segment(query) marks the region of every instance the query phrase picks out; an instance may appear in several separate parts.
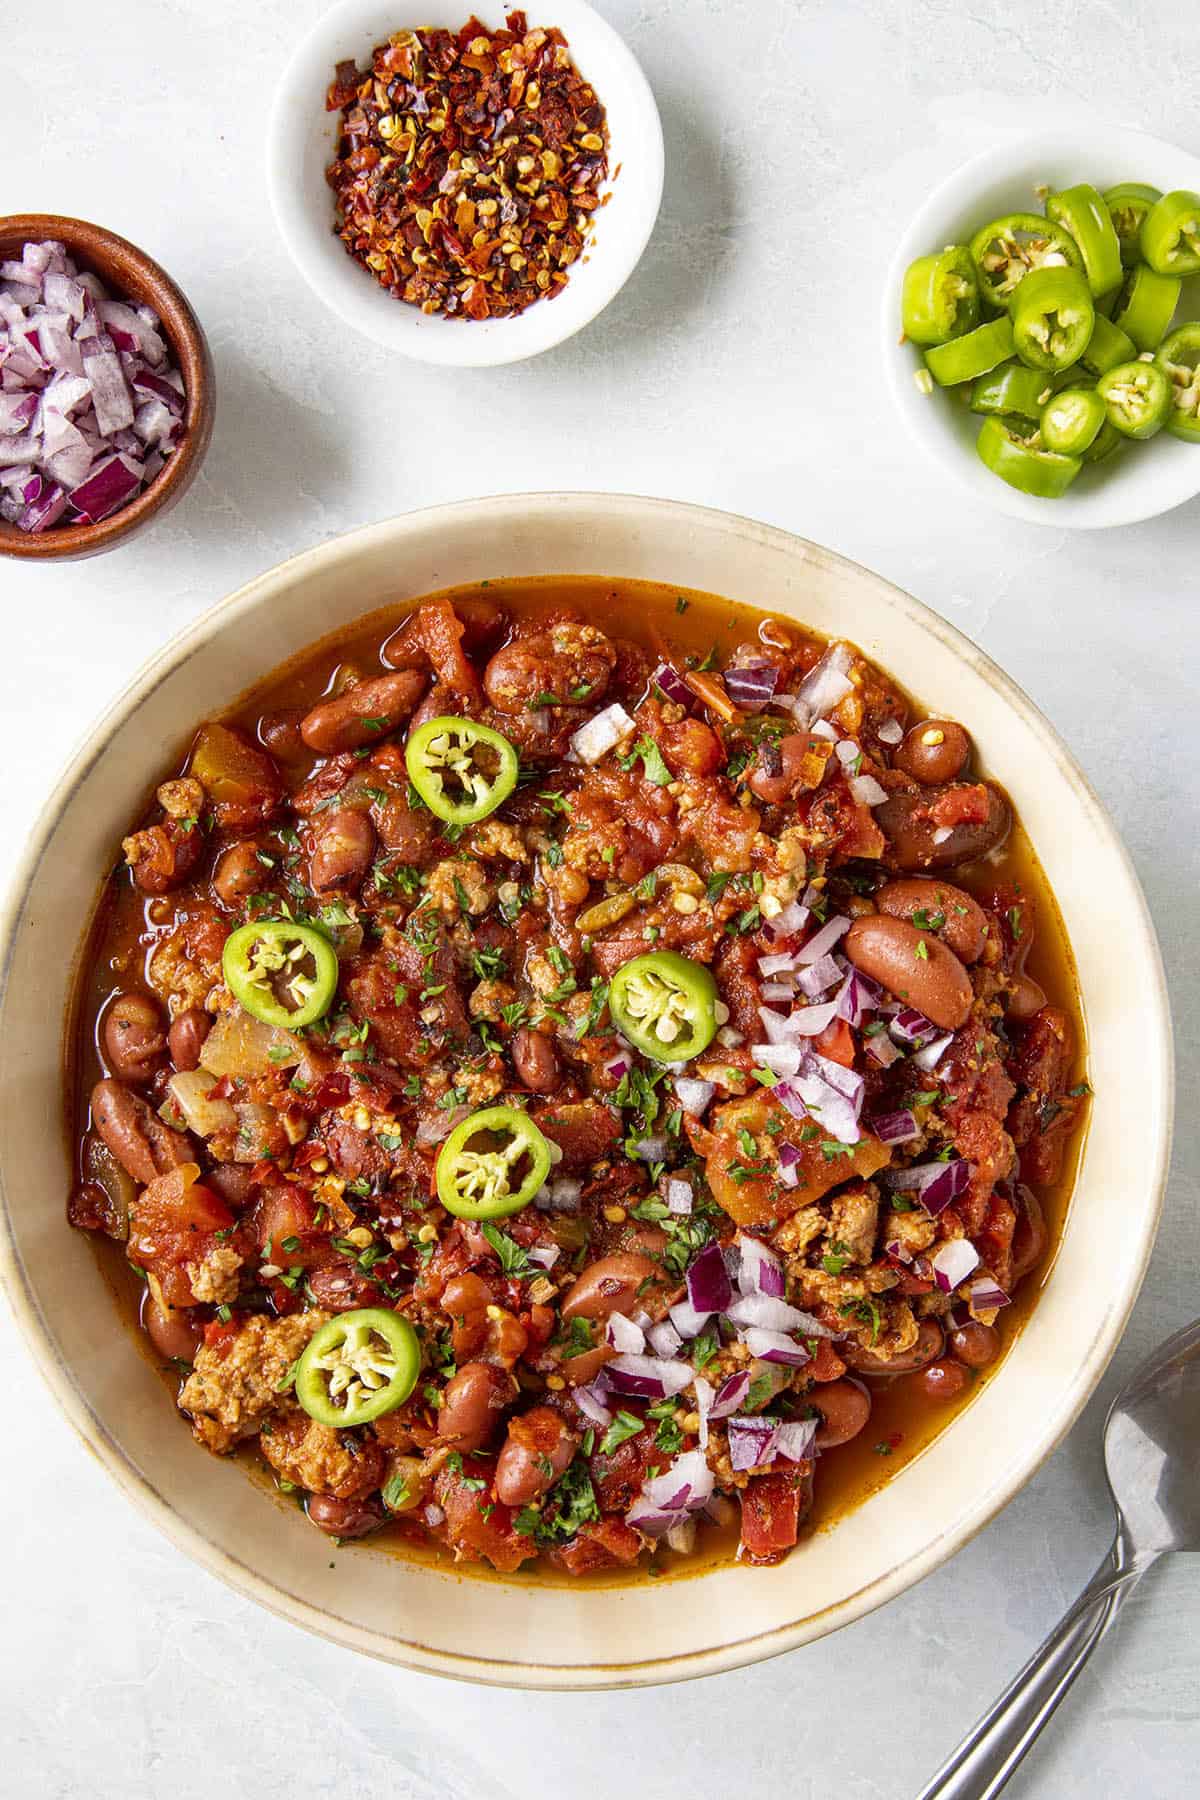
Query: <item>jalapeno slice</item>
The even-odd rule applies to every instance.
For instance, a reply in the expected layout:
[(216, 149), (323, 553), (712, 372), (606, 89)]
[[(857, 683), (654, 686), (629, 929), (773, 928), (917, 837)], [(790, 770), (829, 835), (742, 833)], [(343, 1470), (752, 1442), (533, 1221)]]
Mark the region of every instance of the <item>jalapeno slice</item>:
[(1070, 388), (1048, 400), (1041, 416), (1041, 439), (1046, 450), (1072, 456), (1080, 456), (1087, 451), (1098, 436), (1106, 420), (1105, 403), (1094, 388)]
[(1164, 370), (1153, 362), (1135, 361), (1119, 365), (1102, 376), (1096, 389), (1105, 404), (1109, 421), (1120, 434), (1143, 441), (1153, 436), (1167, 423), (1173, 407), (1173, 385)]
[(970, 248), (982, 297), (999, 310), (1003, 310), (1018, 287), (1030, 271), (1045, 267), (1082, 267), (1082, 259), (1078, 248), (1068, 233), (1054, 221), (1033, 213), (1017, 213), (992, 221), (972, 238)]
[(974, 380), (1012, 357), (1014, 346), (1012, 323), (1007, 317), (991, 321), (960, 337), (925, 350), (925, 363), (939, 385), (947, 387)]
[(1047, 216), (1069, 233), (1079, 250), (1090, 291), (1095, 297), (1105, 293), (1120, 283), (1122, 272), (1121, 249), (1111, 215), (1099, 191), (1089, 183), (1081, 183), (1047, 197), (1045, 204)]
[(907, 340), (922, 346), (937, 345), (962, 335), (978, 324), (980, 307), (975, 268), (966, 246), (948, 246), (944, 251), (915, 260), (905, 273), (902, 294), (902, 328)]
[(977, 441), (977, 451), (986, 467), (1017, 490), (1036, 497), (1054, 498), (1062, 495), (1078, 474), (1082, 465), (1080, 459), (1042, 449), (1038, 433), (1024, 438), (997, 417), (984, 419)]
[(416, 1332), (406, 1318), (382, 1308), (366, 1308), (344, 1312), (317, 1329), (298, 1361), (295, 1377), (295, 1398), (308, 1414), (320, 1424), (337, 1429), (348, 1429), (369, 1423), (404, 1403), (412, 1393), (420, 1373), (421, 1351)]
[(222, 957), (224, 978), (235, 997), (252, 1016), (272, 1026), (293, 1030), (314, 1023), (328, 1011), (337, 990), (339, 971), (338, 958), (328, 939), (314, 928), (283, 919), (257, 920), (234, 931), (225, 942)]
[(1011, 361), (978, 378), (971, 389), (970, 409), (978, 414), (1004, 416), (1015, 415), (1037, 423), (1044, 407), (1054, 394), (1063, 377), (1053, 373), (1032, 369), (1017, 361)]
[(420, 798), (439, 819), (458, 825), (475, 823), (491, 815), (514, 790), (519, 774), (518, 753), (510, 741), (493, 729), (461, 716), (440, 716), (420, 726), (407, 737), (405, 759), (409, 777)]
[(1136, 357), (1136, 346), (1126, 332), (1097, 311), (1091, 337), (1079, 360), (1083, 368), (1097, 377), (1121, 362), (1132, 360)]
[(461, 1218), (479, 1220), (508, 1216), (521, 1210), (531, 1202), (544, 1183), (556, 1156), (552, 1145), (525, 1112), (515, 1106), (499, 1105), (480, 1110), (459, 1124), (444, 1142), (437, 1159), (436, 1182), (439, 1199), (446, 1210)]
[(1182, 276), (1200, 272), (1200, 192), (1181, 189), (1164, 194), (1148, 212), (1142, 225), (1140, 242), (1142, 255), (1152, 270), (1161, 275)]
[(1139, 352), (1156, 350), (1167, 331), (1179, 300), (1182, 284), (1179, 276), (1160, 274), (1145, 266), (1140, 266), (1130, 272), (1122, 288), (1112, 315), (1112, 322), (1131, 338)]
[(1095, 308), (1086, 280), (1076, 268), (1042, 268), (1027, 274), (1012, 297), (1011, 308), (1014, 342), (1018, 357), (1030, 367), (1049, 370), (1064, 370), (1079, 360), (1094, 330)]
[(1178, 328), (1164, 340), (1155, 358), (1156, 365), (1163, 370), (1172, 384), (1173, 392), (1172, 410), (1167, 419), (1166, 428), (1171, 434), (1187, 442), (1200, 443), (1200, 323), (1189, 323)]
[(1127, 268), (1135, 266), (1141, 259), (1140, 237), (1142, 224), (1151, 208), (1162, 196), (1160, 190), (1147, 184), (1128, 182), (1107, 189), (1103, 197), (1109, 212), (1120, 247), (1122, 264)]
[(670, 950), (641, 955), (622, 965), (611, 978), (607, 1003), (614, 1022), (636, 1048), (655, 1061), (671, 1063), (689, 1060), (705, 1049), (717, 1033), (718, 991), (710, 969)]

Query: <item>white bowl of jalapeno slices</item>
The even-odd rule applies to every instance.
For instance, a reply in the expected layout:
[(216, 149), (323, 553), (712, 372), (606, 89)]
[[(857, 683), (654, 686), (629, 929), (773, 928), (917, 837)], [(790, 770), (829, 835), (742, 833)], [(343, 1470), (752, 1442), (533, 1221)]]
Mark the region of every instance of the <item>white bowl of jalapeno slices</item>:
[(1141, 132), (1106, 126), (1103, 132), (1048, 131), (988, 150), (961, 167), (932, 194), (912, 221), (893, 257), (884, 302), (885, 361), (896, 405), (923, 448), (984, 501), (1013, 516), (1082, 529), (1127, 524), (1158, 515), (1200, 494), (1200, 159)]

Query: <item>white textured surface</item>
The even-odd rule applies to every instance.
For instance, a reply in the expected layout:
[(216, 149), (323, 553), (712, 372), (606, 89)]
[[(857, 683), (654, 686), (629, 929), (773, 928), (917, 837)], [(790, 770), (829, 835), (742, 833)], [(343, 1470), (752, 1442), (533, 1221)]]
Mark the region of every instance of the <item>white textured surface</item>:
[[(0, 1376), (7, 1398), (0, 1510), (6, 1628), (0, 1653), (0, 1792), (78, 1800), (133, 1795), (205, 1800), (224, 1787), (263, 1795), (513, 1800), (537, 1782), (570, 1800), (620, 1786), (649, 1800), (786, 1789), (796, 1800), (904, 1800), (1037, 1642), (1102, 1554), (1109, 1530), (1097, 1434), (1103, 1408), (1122, 1373), (1197, 1309), (1199, 1168), (1193, 1112), (1200, 1058), (1197, 893), (1197, 503), (1151, 524), (1099, 536), (1024, 529), (946, 492), (884, 411), (875, 354), (876, 289), (897, 223), (947, 167), (1015, 118), (1048, 123), (1088, 100), (1200, 151), (1190, 71), (1200, 66), (1200, 20), (1175, 0), (1046, 8), (1035, 0), (785, 0), (604, 0), (601, 8), (638, 52), (662, 107), (669, 160), (663, 216), (642, 266), (605, 316), (561, 350), (516, 369), (455, 374), (395, 362), (322, 312), (286, 266), (267, 219), (260, 170), (261, 103), (291, 31), (316, 16), (320, 1), (124, 0), (118, 8), (48, 0), (8, 18), (1, 206), (91, 216), (131, 235), (177, 275), (209, 327), (222, 392), (215, 441), (194, 493), (155, 533), (95, 563), (36, 570), (0, 564), (10, 640), (0, 667), (0, 826), (18, 842), (71, 743), (146, 653), (214, 598), (303, 545), (392, 511), (480, 492), (567, 486), (664, 493), (762, 515), (869, 563), (953, 617), (1026, 685), (1073, 746), (1127, 836), (1158, 922), (1176, 1003), (1183, 1107), (1164, 1228), (1141, 1302), (1102, 1392), (1068, 1442), (991, 1528), (923, 1586), (840, 1636), (772, 1664), (670, 1691), (572, 1697), (475, 1692), (363, 1662), (278, 1624), (188, 1565), (125, 1505), (50, 1410), (1, 1310)], [(1123, 1791), (1169, 1800), (1195, 1791), (1200, 1567), (1179, 1559), (1149, 1579), (1010, 1791), (1017, 1800)], [(1137, 1104), (1137, 995), (1132, 995), (1129, 1105)]]

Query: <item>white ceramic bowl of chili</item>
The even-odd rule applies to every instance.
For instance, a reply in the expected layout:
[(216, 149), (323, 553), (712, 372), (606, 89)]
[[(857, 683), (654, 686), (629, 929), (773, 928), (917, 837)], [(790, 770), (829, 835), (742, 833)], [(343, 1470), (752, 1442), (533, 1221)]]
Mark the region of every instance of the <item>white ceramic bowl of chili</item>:
[(431, 364), (467, 367), (493, 366), (523, 360), (562, 343), (594, 318), (621, 289), (642, 255), (658, 214), (664, 178), (663, 135), (655, 99), (641, 68), (621, 37), (583, 0), (559, 0), (530, 15), (530, 26), (553, 24), (563, 31), (575, 64), (606, 109), (609, 136), (608, 177), (594, 227), (565, 287), (551, 299), (536, 302), (519, 315), (476, 321), (427, 313), (396, 298), (350, 255), (335, 231), (335, 199), (325, 174), (336, 153), (341, 114), (327, 111), (324, 101), (339, 62), (350, 58), (365, 70), (373, 49), (398, 30), (432, 26), (458, 31), (472, 12), (489, 28), (502, 27), (510, 5), (452, 0), (345, 0), (324, 12), (298, 46), (280, 79), (268, 135), (268, 185), (277, 225), (297, 268), (320, 299), (352, 327), (404, 356)]
[[(1200, 495), (1200, 447), (1163, 432), (1149, 442), (1127, 444), (1100, 464), (1086, 464), (1064, 496), (1054, 499), (1037, 498), (1017, 491), (987, 469), (978, 456), (975, 442), (983, 417), (968, 410), (955, 393), (936, 388), (925, 394), (915, 379), (924, 366), (920, 348), (901, 340), (901, 294), (904, 272), (912, 261), (954, 243), (965, 243), (988, 222), (1017, 211), (1042, 212), (1036, 190), (1089, 182), (1102, 192), (1122, 181), (1146, 182), (1165, 192), (1179, 188), (1200, 190), (1200, 158), (1152, 136), (1100, 120), (1093, 126), (1025, 133), (991, 147), (961, 166), (932, 192), (909, 224), (893, 255), (885, 287), (881, 325), (884, 362), (893, 397), (906, 426), (924, 451), (980, 501), (1013, 517), (1063, 528), (1099, 528), (1131, 524), (1166, 512)], [(1200, 319), (1200, 276), (1185, 280), (1174, 324)]]

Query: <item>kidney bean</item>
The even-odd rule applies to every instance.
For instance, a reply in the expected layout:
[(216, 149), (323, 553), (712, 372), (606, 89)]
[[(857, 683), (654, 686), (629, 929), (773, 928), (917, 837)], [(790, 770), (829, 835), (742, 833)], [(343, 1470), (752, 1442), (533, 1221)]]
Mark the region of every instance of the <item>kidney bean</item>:
[(813, 1387), (805, 1396), (806, 1400), (822, 1414), (822, 1421), (814, 1440), (817, 1447), (822, 1450), (840, 1446), (855, 1437), (865, 1426), (870, 1416), (871, 1402), (869, 1395), (851, 1381), (836, 1381)]
[(375, 831), (368, 818), (360, 810), (340, 809), (323, 818), (314, 835), (314, 844), (309, 863), (310, 885), (317, 894), (334, 891), (353, 892), (360, 886), (370, 867), (375, 851)]
[(102, 1042), (106, 1059), (115, 1076), (121, 1079), (137, 1082), (149, 1081), (163, 1062), (167, 1041), (159, 1006), (148, 995), (132, 992), (116, 995), (107, 1010), (102, 1027)]
[(630, 1315), (640, 1307), (653, 1316), (669, 1290), (669, 1278), (661, 1266), (640, 1254), (624, 1252), (602, 1258), (585, 1268), (567, 1292), (561, 1304), (561, 1315), (565, 1322), (574, 1317), (605, 1319), (615, 1311)]
[(197, 1159), (190, 1135), (167, 1127), (146, 1102), (115, 1079), (104, 1079), (93, 1088), (90, 1102), (94, 1127), (116, 1160), (134, 1180), (146, 1186), (159, 1175)]
[(954, 1030), (963, 1024), (970, 1010), (973, 992), (968, 974), (957, 956), (939, 939), (917, 929), (906, 920), (879, 914), (855, 919), (842, 943), (847, 957), (855, 967), (944, 1030)]
[(986, 819), (951, 825), (948, 836), (934, 842), (940, 828), (932, 818), (920, 815), (931, 805), (931, 794), (896, 793), (875, 809), (874, 818), (889, 842), (883, 861), (904, 871), (953, 869), (985, 855), (1005, 841), (1011, 826), (1011, 810), (1005, 796), (989, 782), (984, 784), (989, 799)]
[(1020, 1022), (1025, 1022), (1033, 1018), (1047, 1004), (1045, 992), (1033, 978), (1022, 972), (1016, 978), (1007, 1000), (1005, 1009), (1008, 1016)]
[(331, 755), (379, 742), (413, 711), (426, 685), (426, 676), (418, 670), (403, 670), (357, 684), (336, 697), (321, 702), (304, 716), (300, 728), (304, 742), (311, 749), (323, 755)]
[(805, 761), (810, 756), (808, 736), (789, 734), (777, 740), (763, 739), (759, 746), (757, 761), (747, 783), (755, 796), (768, 803), (784, 803), (791, 795), (794, 788), (805, 776)]
[(262, 891), (269, 884), (271, 871), (259, 860), (260, 846), (256, 840), (248, 839), (236, 843), (224, 851), (218, 859), (213, 871), (212, 886), (222, 904), (230, 910), (237, 910), (242, 902), (251, 895)]
[(325, 1310), (336, 1313), (367, 1307), (378, 1307), (386, 1303), (384, 1296), (377, 1284), (355, 1267), (340, 1260), (311, 1269), (307, 1278), (316, 1304)]
[(1021, 1184), (1016, 1189), (1018, 1204), (1012, 1247), (1011, 1279), (1014, 1286), (1040, 1261), (1045, 1251), (1047, 1231), (1040, 1201), (1028, 1186)]
[(300, 728), (304, 714), (301, 708), (287, 708), (265, 714), (258, 721), (257, 736), (261, 744), (275, 756), (285, 761), (294, 761), (304, 756), (306, 749)]
[(926, 1398), (940, 1402), (948, 1402), (960, 1397), (970, 1380), (968, 1370), (962, 1363), (949, 1358), (943, 1358), (931, 1363), (916, 1375), (915, 1379)]
[(970, 757), (971, 741), (965, 729), (957, 723), (941, 719), (930, 719), (916, 723), (910, 728), (896, 751), (894, 760), (897, 767), (925, 785), (938, 785), (954, 781), (960, 776)]
[(141, 1323), (156, 1348), (165, 1359), (192, 1363), (203, 1338), (203, 1327), (193, 1309), (183, 1309), (160, 1305), (146, 1288), (141, 1311)]
[(515, 1389), (511, 1378), (504, 1370), (482, 1362), (470, 1362), (460, 1369), (443, 1390), (442, 1403), (438, 1413), (438, 1436), (462, 1452), (481, 1448), (493, 1435), (503, 1411), (513, 1396)]
[(916, 1343), (907, 1351), (890, 1359), (880, 1358), (852, 1339), (840, 1346), (839, 1353), (846, 1363), (860, 1373), (888, 1376), (910, 1373), (921, 1368), (942, 1353), (944, 1346), (944, 1335), (941, 1327), (935, 1320), (927, 1319), (920, 1322)]
[(524, 1086), (532, 1092), (546, 1094), (555, 1092), (561, 1084), (562, 1076), (557, 1056), (552, 1042), (544, 1033), (527, 1028), (522, 1028), (514, 1035), (511, 1045), (511, 1056), (517, 1074)]
[[(914, 914), (923, 913), (927, 922), (921, 929), (933, 930), (965, 964), (974, 964), (982, 954), (987, 938), (987, 916), (970, 894), (945, 882), (912, 878), (892, 881), (883, 887), (875, 897), (879, 911), (889, 916), (913, 921)], [(940, 917), (944, 922), (934, 927), (928, 920)]]
[(359, 1538), (375, 1530), (384, 1522), (386, 1515), (382, 1500), (378, 1497), (343, 1499), (327, 1494), (309, 1494), (306, 1505), (307, 1516), (312, 1523), (327, 1534), (343, 1539)]
[(167, 1038), (172, 1064), (178, 1072), (192, 1072), (200, 1066), (203, 1047), (213, 1022), (211, 1017), (202, 1007), (193, 1007), (179, 1014), (171, 1023)]
[(971, 1368), (983, 1368), (995, 1361), (1001, 1350), (1001, 1339), (995, 1328), (977, 1321), (971, 1321), (951, 1332), (950, 1345), (955, 1359)]
[(579, 1439), (558, 1413), (547, 1406), (538, 1406), (510, 1421), (507, 1437), (498, 1457), (495, 1480), (496, 1494), (502, 1503), (515, 1507), (527, 1505), (547, 1492), (572, 1461)]

